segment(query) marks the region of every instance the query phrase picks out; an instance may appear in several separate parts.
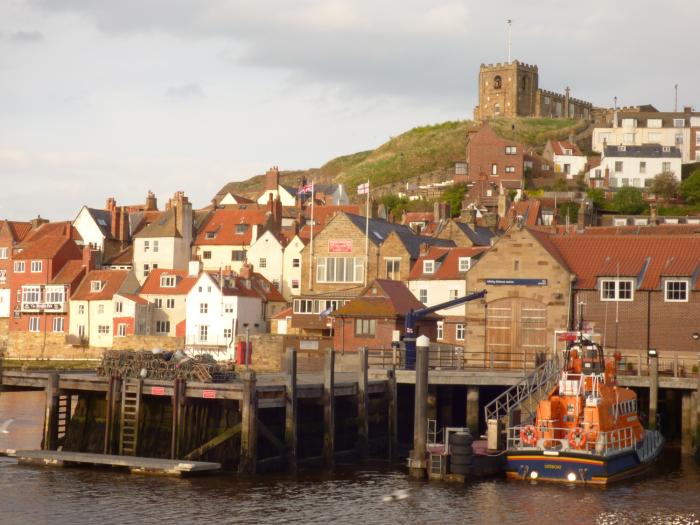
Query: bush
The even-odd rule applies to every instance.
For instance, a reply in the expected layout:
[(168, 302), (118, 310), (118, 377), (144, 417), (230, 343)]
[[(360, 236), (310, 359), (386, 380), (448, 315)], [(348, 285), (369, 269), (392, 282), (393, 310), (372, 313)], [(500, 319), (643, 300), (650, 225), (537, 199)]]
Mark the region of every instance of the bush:
[(602, 209), (605, 203), (605, 191), (601, 188), (592, 188), (586, 191), (588, 198), (596, 209)]
[(462, 201), (468, 189), (467, 184), (456, 184), (444, 190), (441, 197), (441, 201), (446, 202), (450, 204), (451, 216), (458, 216), (461, 212)]
[(692, 172), (690, 176), (681, 183), (679, 192), (688, 204), (700, 204), (700, 169), (699, 169)]
[(642, 193), (638, 188), (632, 187), (623, 187), (616, 192), (613, 200), (613, 204), (620, 213), (633, 215), (641, 213), (645, 210), (646, 206)]
[(679, 184), (674, 174), (669, 172), (664, 172), (656, 175), (652, 181), (650, 188), (650, 192), (665, 200), (673, 199), (678, 193), (679, 189)]

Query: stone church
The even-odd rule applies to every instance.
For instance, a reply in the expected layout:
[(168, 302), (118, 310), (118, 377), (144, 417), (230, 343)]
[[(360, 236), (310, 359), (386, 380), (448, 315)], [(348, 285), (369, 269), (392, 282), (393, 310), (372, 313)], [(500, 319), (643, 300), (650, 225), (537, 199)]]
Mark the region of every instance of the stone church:
[(590, 120), (593, 108), (592, 103), (570, 97), (570, 88), (565, 88), (565, 94), (556, 93), (538, 88), (538, 65), (523, 64), (516, 60), (509, 63), (481, 64), (479, 74), (479, 105), (474, 108), (474, 120), (481, 121), (496, 117), (521, 117), (566, 118)]

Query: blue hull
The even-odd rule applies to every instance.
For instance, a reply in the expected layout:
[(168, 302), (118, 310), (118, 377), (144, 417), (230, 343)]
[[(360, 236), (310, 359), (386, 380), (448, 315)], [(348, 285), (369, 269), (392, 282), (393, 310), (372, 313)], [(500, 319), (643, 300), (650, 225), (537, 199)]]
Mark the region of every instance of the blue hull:
[(509, 450), (506, 455), (506, 473), (509, 478), (516, 479), (535, 479), (545, 481), (604, 485), (613, 481), (637, 474), (646, 468), (651, 462), (641, 463), (636, 450), (628, 450), (615, 455), (606, 457), (594, 455), (565, 452), (561, 452), (557, 455), (545, 455), (542, 451), (532, 450)]

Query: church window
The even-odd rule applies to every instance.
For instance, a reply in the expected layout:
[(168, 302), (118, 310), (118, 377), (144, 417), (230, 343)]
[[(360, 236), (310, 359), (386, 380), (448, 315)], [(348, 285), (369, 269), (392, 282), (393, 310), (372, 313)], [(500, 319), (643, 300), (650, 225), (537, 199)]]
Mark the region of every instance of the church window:
[(494, 89), (500, 89), (502, 86), (502, 80), (500, 75), (497, 75), (494, 79)]

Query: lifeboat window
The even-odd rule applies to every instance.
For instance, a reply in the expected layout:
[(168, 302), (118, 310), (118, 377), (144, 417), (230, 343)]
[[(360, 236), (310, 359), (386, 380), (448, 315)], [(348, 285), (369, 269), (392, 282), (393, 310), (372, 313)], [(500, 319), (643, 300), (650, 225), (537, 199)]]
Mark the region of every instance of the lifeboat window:
[(570, 404), (567, 404), (567, 412), (572, 413), (574, 410), (574, 405), (572, 403), (568, 403)]

